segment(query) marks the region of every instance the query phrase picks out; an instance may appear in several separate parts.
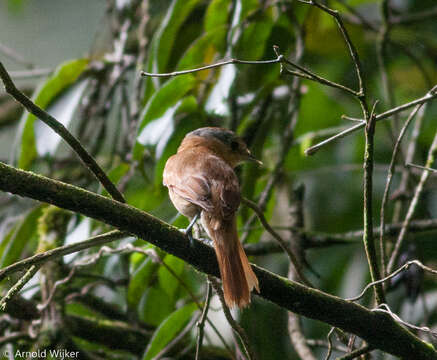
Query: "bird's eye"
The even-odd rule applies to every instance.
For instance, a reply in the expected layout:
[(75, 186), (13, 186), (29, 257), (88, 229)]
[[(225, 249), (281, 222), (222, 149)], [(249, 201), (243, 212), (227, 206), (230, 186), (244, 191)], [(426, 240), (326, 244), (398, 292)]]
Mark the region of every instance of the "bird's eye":
[(239, 148), (239, 143), (236, 141), (232, 141), (230, 145), (232, 150), (233, 151), (237, 151)]

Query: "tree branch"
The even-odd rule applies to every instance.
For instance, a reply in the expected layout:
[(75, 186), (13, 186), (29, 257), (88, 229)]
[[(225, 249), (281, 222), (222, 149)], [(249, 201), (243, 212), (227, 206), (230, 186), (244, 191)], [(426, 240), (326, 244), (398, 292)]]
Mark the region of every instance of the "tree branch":
[[(159, 247), (163, 250), (184, 260), (200, 271), (218, 277), (219, 273), (216, 257), (212, 248), (196, 240), (195, 246), (191, 246), (189, 239), (176, 228), (142, 211), (130, 206), (68, 184), (57, 181), (0, 163), (0, 190), (52, 204), (99, 220), (145, 240)], [(437, 354), (432, 346), (421, 340), (399, 324), (386, 314), (371, 311), (362, 306), (288, 280), (257, 266), (253, 266), (260, 283), (260, 296), (286, 309), (307, 317), (321, 321), (355, 334), (363, 339), (371, 346), (406, 359), (437, 359)]]

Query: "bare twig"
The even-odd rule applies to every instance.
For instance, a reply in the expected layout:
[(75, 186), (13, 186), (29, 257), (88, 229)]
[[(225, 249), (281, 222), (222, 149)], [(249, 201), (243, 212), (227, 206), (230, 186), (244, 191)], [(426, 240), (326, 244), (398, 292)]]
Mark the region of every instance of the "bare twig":
[[(366, 142), (365, 146), (364, 163), (364, 192), (364, 207), (363, 211), (364, 217), (363, 241), (370, 271), (372, 281), (380, 280), (380, 275), (374, 238), (373, 233), (373, 175), (374, 141), (375, 119), (374, 113), (376, 105), (376, 102), (375, 104), (365, 128), (365, 138)], [(378, 304), (385, 302), (384, 297), (385, 299), (383, 288), (380, 284), (375, 287), (375, 298)]]
[(411, 329), (412, 329), (428, 333), (432, 335), (433, 337), (437, 337), (437, 331), (434, 331), (428, 327), (424, 326), (425, 327), (420, 327), (409, 323), (401, 319), (397, 314), (393, 313), (387, 304), (380, 304), (378, 308), (374, 309), (372, 309), (372, 311), (377, 312), (382, 312), (387, 314), (391, 316), (394, 320), (403, 325)]
[(412, 167), (423, 170), (428, 171), (432, 173), (437, 173), (437, 169), (432, 168), (411, 163), (408, 163), (404, 165), (407, 167)]
[(351, 360), (356, 358), (360, 356), (368, 353), (374, 349), (368, 345), (365, 345), (360, 348), (353, 351), (341, 357), (339, 357), (335, 360)]
[(0, 311), (5, 311), (8, 301), (10, 301), (25, 285), (35, 274), (39, 269), (41, 267), (36, 265), (31, 265), (31, 266), (27, 271), (20, 279), (20, 280), (13, 285), (9, 290), (5, 296), (0, 300)]
[(245, 331), (233, 318), (230, 311), (225, 302), (224, 295), (220, 285), (214, 277), (208, 276), (209, 281), (219, 297), (223, 310), (225, 316), (228, 322), (240, 339), (244, 349), (246, 353), (249, 360), (255, 360), (256, 358), (255, 354), (251, 348), (249, 340)]
[(75, 152), (113, 198), (118, 201), (125, 202), (123, 195), (119, 192), (113, 183), (109, 179), (105, 173), (95, 160), (75, 137), (57, 120), (30, 100), (28, 97), (17, 88), (2, 63), (0, 61), (0, 77), (4, 84), (6, 91), (27, 109), (27, 110), (38, 118), (55, 131), (62, 139), (66, 141)]
[(400, 132), (397, 140), (395, 143), (390, 164), (389, 166), (386, 183), (382, 200), (380, 214), (380, 227), (379, 242), (381, 261), (381, 273), (382, 277), (385, 276), (385, 263), (386, 259), (384, 242), (385, 222), (385, 211), (390, 189), (391, 184), (394, 172), (395, 165), (397, 156), (399, 151), (402, 140), (405, 134), (408, 127), (415, 116), (422, 106), (423, 105), (417, 105), (411, 113), (405, 123)]
[[(278, 55), (276, 59), (266, 60), (246, 60), (234, 59), (226, 60), (192, 69), (171, 72), (169, 73), (151, 73), (143, 71), (139, 74), (144, 77), (171, 77), (183, 75), (197, 72), (219, 67), (232, 64), (256, 65), (281, 64), (282, 72), (287, 74), (296, 76), (317, 82), (332, 87), (340, 89), (357, 96), (357, 92), (347, 87), (324, 78), (301, 66), (295, 62), (289, 60), (277, 51), (278, 47), (274, 47), (275, 51)], [(282, 66), (286, 64), (300, 70), (298, 71), (294, 71)]]
[(183, 330), (166, 345), (158, 354), (153, 357), (154, 360), (158, 360), (163, 358), (163, 356), (167, 353), (184, 338), (185, 335), (191, 330), (198, 318), (199, 317), (193, 316), (189, 323), (185, 326)]
[(24, 79), (36, 77), (43, 77), (48, 75), (52, 73), (54, 69), (48, 68), (36, 68), (36, 69), (17, 71), (12, 71), (8, 74), (10, 74), (11, 78), (18, 79)]
[(303, 273), (302, 269), (298, 260), (296, 256), (292, 251), (288, 245), (282, 238), (270, 225), (267, 221), (263, 213), (257, 205), (257, 204), (250, 200), (242, 197), (242, 203), (251, 208), (256, 214), (264, 227), (278, 242), (284, 251), (285, 251), (294, 267), (299, 278), (302, 282), (309, 286), (312, 286), (310, 281), (306, 277)]
[(192, 69), (172, 72), (168, 73), (149, 73), (141, 70), (141, 76), (146, 77), (148, 76), (153, 77), (170, 77), (183, 75), (201, 71), (219, 67), (231, 64), (237, 64), (258, 65), (273, 64), (283, 62), (283, 56), (278, 56), (276, 59), (259, 61), (253, 61), (234, 59), (227, 60), (212, 64), (207, 65)]
[[(299, 265), (306, 263), (305, 254), (302, 245), (304, 241), (300, 232), (292, 230), (296, 228), (303, 228), (305, 223), (303, 206), (305, 189), (304, 185), (300, 185), (295, 188), (290, 190), (289, 200), (290, 226), (290, 242), (289, 246), (298, 257)], [(292, 312), (288, 312), (288, 334), (292, 345), (299, 357), (306, 360), (316, 360), (315, 356), (307, 343), (306, 338), (301, 325), (301, 318), (299, 315)], [(288, 269), (288, 279), (295, 281), (299, 278), (292, 264), (290, 262)]]
[[(309, 346), (318, 347), (328, 348), (329, 344), (328, 342), (324, 340), (314, 339), (307, 339), (307, 343)], [(332, 346), (333, 350), (339, 351), (344, 353), (348, 352), (348, 348), (346, 346), (339, 344), (335, 345), (333, 344)]]
[(331, 328), (327, 335), (327, 339), (328, 345), (327, 352), (324, 359), (326, 360), (330, 360), (329, 359), (332, 353), (333, 346), (331, 337), (335, 330), (335, 327), (331, 327)]
[[(397, 113), (399, 113), (417, 105), (424, 104), (437, 97), (437, 86), (434, 86), (426, 95), (420, 98), (394, 108), (379, 114), (375, 118), (376, 122), (387, 118)], [(366, 123), (361, 122), (327, 139), (326, 139), (319, 143), (306, 149), (305, 152), (306, 155), (313, 155), (324, 146), (330, 143), (346, 136), (364, 127)]]
[(196, 324), (198, 331), (197, 339), (196, 344), (196, 349), (195, 360), (199, 360), (200, 350), (202, 345), (204, 333), (204, 327), (208, 312), (211, 299), (212, 289), (211, 283), (210, 282), (208, 278), (207, 281), (207, 292), (205, 302), (204, 301), (203, 309), (200, 320)]
[(360, 294), (354, 297), (346, 299), (346, 300), (351, 301), (356, 301), (363, 297), (367, 290), (372, 287), (378, 284), (381, 284), (386, 281), (392, 278), (401, 272), (406, 270), (413, 264), (419, 267), (425, 271), (433, 274), (437, 275), (437, 270), (435, 270), (429, 267), (424, 265), (418, 260), (411, 260), (406, 263), (399, 268), (398, 269), (387, 276), (379, 280), (370, 283), (366, 285), (366, 286)]
[(365, 88), (363, 80), (363, 74), (361, 64), (358, 53), (349, 36), (348, 32), (347, 32), (342, 19), (338, 12), (314, 0), (308, 0), (310, 1), (302, 0), (298, 0), (299, 2), (315, 6), (319, 8), (328, 14), (333, 17), (340, 31), (347, 46), (354, 66), (358, 81), (359, 91), (355, 95), (360, 98), (365, 97)]
[(81, 242), (63, 246), (41, 253), (35, 255), (14, 263), (0, 270), (0, 281), (11, 274), (33, 265), (39, 265), (47, 261), (63, 256), (96, 246), (100, 245), (120, 239), (129, 235), (127, 233), (116, 230), (110, 232), (92, 237)]
[(433, 19), (437, 16), (437, 5), (432, 8), (421, 11), (413, 13), (407, 13), (396, 16), (392, 16), (390, 17), (390, 21), (391, 23), (396, 25), (401, 24), (403, 25), (420, 22), (424, 20)]
[[(387, 267), (387, 272), (390, 273), (397, 259), (402, 245), (408, 230), (409, 225), (416, 210), (418, 202), (423, 190), (425, 184), (429, 178), (430, 172), (426, 170), (424, 170), (415, 191), (414, 195), (407, 212), (405, 219), (389, 261)], [(431, 146), (429, 150), (425, 166), (427, 168), (431, 167), (434, 161), (437, 150), (437, 131), (436, 133)]]
[(21, 64), (28, 68), (33, 68), (34, 65), (28, 61), (20, 54), (11, 48), (5, 45), (0, 43), (0, 52), (3, 53), (3, 54), (16, 62)]
[[(375, 24), (366, 19), (356, 8), (350, 5), (344, 0), (335, 0), (340, 3), (350, 12), (351, 16), (345, 16), (345, 20), (349, 21), (350, 23), (355, 24), (361, 25), (365, 28), (373, 32), (377, 33), (380, 31), (379, 26)], [(420, 71), (429, 88), (432, 84), (430, 75), (419, 57), (409, 48), (398, 43), (389, 37), (387, 37), (386, 40), (391, 45), (396, 48), (403, 52), (406, 56), (410, 58)], [(393, 20), (392, 22), (390, 17), (390, 24), (394, 25)]]
[(377, 57), (379, 65), (383, 88), (384, 97), (389, 107), (393, 108), (395, 103), (394, 96), (387, 72), (386, 64), (387, 46), (388, 41), (389, 37), (390, 28), (389, 15), (389, 0), (383, 0), (380, 5), (381, 11), (381, 16), (382, 22), (380, 28), (378, 32), (377, 45)]

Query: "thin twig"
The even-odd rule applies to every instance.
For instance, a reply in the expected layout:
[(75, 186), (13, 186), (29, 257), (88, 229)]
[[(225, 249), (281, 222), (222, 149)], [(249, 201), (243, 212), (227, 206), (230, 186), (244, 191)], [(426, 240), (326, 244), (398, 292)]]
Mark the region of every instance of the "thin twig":
[[(318, 347), (328, 348), (329, 344), (327, 341), (318, 339), (309, 339), (308, 338), (307, 343), (309, 346)], [(339, 351), (344, 353), (348, 352), (348, 348), (342, 345), (338, 344), (332, 346), (333, 350)]]
[(387, 72), (386, 60), (387, 50), (387, 45), (389, 37), (390, 28), (389, 15), (389, 0), (383, 0), (380, 5), (382, 22), (380, 28), (378, 32), (377, 45), (377, 58), (379, 65), (382, 82), (383, 91), (385, 99), (389, 107), (392, 108), (395, 106), (394, 96)]
[(347, 298), (346, 300), (351, 301), (356, 301), (362, 298), (368, 289), (378, 284), (381, 284), (386, 281), (392, 278), (398, 274), (403, 271), (405, 271), (413, 264), (419, 267), (425, 271), (433, 274), (437, 275), (437, 270), (435, 270), (427, 266), (422, 264), (419, 260), (411, 260), (406, 263), (399, 268), (398, 269), (387, 276), (379, 280), (370, 283), (366, 285), (366, 286), (359, 295), (356, 296), (351, 298)]
[[(289, 201), (289, 211), (290, 217), (289, 221), (290, 225), (290, 248), (299, 256), (298, 258), (299, 264), (306, 264), (305, 254), (302, 246), (303, 242), (302, 235), (297, 231), (293, 231), (293, 228), (303, 228), (305, 223), (304, 212), (304, 198), (305, 188), (303, 184), (295, 188), (290, 190)], [(292, 345), (299, 357), (306, 360), (317, 360), (307, 343), (305, 335), (301, 325), (301, 317), (297, 314), (292, 312), (288, 312), (288, 334)], [(288, 279), (294, 281), (298, 279), (297, 274), (291, 262), (288, 267)]]
[[(364, 159), (364, 183), (363, 187), (364, 199), (364, 207), (363, 212), (364, 216), (363, 241), (372, 281), (380, 280), (380, 275), (374, 238), (373, 233), (373, 171), (374, 149), (375, 118), (374, 114), (376, 103), (375, 104), (365, 128), (365, 142), (366, 140)], [(384, 297), (385, 299), (383, 288), (380, 284), (375, 287), (375, 298), (378, 304), (385, 302)]]
[(389, 21), (393, 24), (397, 25), (401, 24), (404, 25), (414, 23), (418, 23), (422, 21), (430, 19), (434, 19), (434, 21), (437, 14), (437, 6), (435, 6), (435, 7), (421, 11), (413, 13), (407, 13), (396, 16), (391, 16)]
[[(420, 98), (393, 108), (377, 115), (375, 120), (378, 121), (385, 119), (395, 114), (406, 110), (414, 106), (425, 103), (437, 97), (437, 86), (434, 86), (426, 95)], [(306, 149), (305, 152), (306, 155), (313, 155), (324, 146), (330, 143), (346, 136), (364, 127), (366, 122), (362, 122), (338, 133), (330, 138), (326, 139), (321, 142)]]
[[(429, 178), (430, 172), (426, 170), (424, 170), (417, 186), (412, 200), (408, 209), (402, 228), (400, 232), (394, 248), (387, 266), (387, 272), (390, 273), (399, 255), (400, 250), (408, 230), (409, 225), (416, 210), (418, 202), (424, 188), (425, 184)], [(431, 167), (434, 161), (437, 150), (437, 131), (436, 133), (431, 146), (429, 150), (425, 166), (427, 168)]]
[(276, 59), (259, 61), (253, 61), (234, 59), (227, 60), (192, 69), (172, 72), (168, 73), (149, 73), (141, 70), (141, 76), (146, 77), (148, 76), (153, 77), (170, 77), (183, 75), (201, 71), (219, 67), (231, 64), (238, 64), (259, 65), (272, 64), (279, 63), (283, 61), (283, 56), (278, 56)]
[(48, 68), (35, 68), (37, 69), (26, 70), (16, 71), (12, 71), (8, 74), (12, 77), (10, 78), (19, 79), (25, 79), (37, 77), (43, 77), (48, 75), (52, 73), (54, 69)]
[(37, 265), (32, 265), (22, 277), (11, 287), (7, 293), (0, 301), (0, 311), (5, 311), (8, 301), (10, 301), (25, 285), (35, 274), (39, 269), (41, 267)]
[(243, 328), (234, 320), (232, 316), (230, 311), (225, 302), (224, 295), (220, 285), (214, 277), (208, 276), (209, 281), (219, 297), (223, 310), (225, 316), (229, 324), (239, 337), (249, 360), (256, 360), (255, 354), (251, 348), (249, 340), (247, 335)]
[(95, 236), (81, 242), (63, 246), (40, 253), (14, 263), (0, 270), (0, 281), (11, 274), (33, 265), (39, 265), (49, 260), (50, 260), (73, 253), (99, 245), (114, 241), (129, 236), (127, 233), (116, 230)]
[[(171, 77), (183, 75), (197, 72), (219, 67), (232, 64), (259, 65), (264, 65), (280, 63), (282, 72), (317, 82), (332, 87), (340, 89), (357, 96), (357, 92), (347, 87), (324, 78), (303, 67), (296, 63), (285, 58), (284, 55), (277, 53), (277, 58), (269, 60), (246, 60), (234, 59), (226, 60), (192, 69), (171, 72), (169, 73), (152, 73), (141, 71), (140, 75), (144, 77)], [(298, 71), (293, 71), (281, 65), (285, 64), (286, 64), (300, 70)], [(279, 48), (275, 47), (273, 48), (277, 49)]]
[[(351, 13), (352, 17), (345, 17), (345, 21), (346, 20), (353, 24), (357, 25), (361, 25), (371, 31), (377, 33), (380, 31), (379, 27), (375, 24), (369, 21), (354, 7), (350, 5), (344, 0), (335, 0), (340, 3)], [(417, 67), (420, 71), (429, 88), (432, 84), (430, 75), (418, 56), (412, 51), (407, 47), (402, 45), (387, 37), (387, 41), (394, 47), (400, 50), (406, 54), (412, 61)], [(393, 24), (391, 20), (393, 18), (390, 18), (390, 23)]]
[(196, 322), (198, 318), (193, 316), (191, 320), (178, 335), (171, 340), (158, 354), (153, 357), (153, 360), (157, 360), (162, 359), (164, 355), (170, 351), (173, 347), (179, 343), (192, 328)]
[(329, 359), (332, 353), (332, 347), (333, 349), (332, 341), (331, 337), (335, 330), (335, 327), (331, 327), (331, 328), (327, 335), (327, 339), (328, 345), (327, 354), (326, 354), (324, 359), (326, 360), (330, 360)]
[(285, 251), (294, 267), (299, 278), (303, 283), (309, 286), (313, 287), (310, 282), (303, 273), (302, 269), (298, 260), (296, 256), (292, 251), (288, 245), (282, 238), (270, 225), (267, 221), (263, 213), (260, 209), (257, 204), (250, 200), (242, 197), (242, 203), (251, 208), (256, 214), (264, 227), (278, 242), (284, 251)]
[(325, 85), (345, 91), (355, 96), (358, 96), (358, 93), (352, 89), (348, 88), (349, 87), (334, 82), (324, 78), (303, 67), (296, 63), (286, 59), (287, 58), (282, 58), (282, 63), (292, 66), (301, 71), (299, 72), (293, 71), (283, 66), (283, 71), (287, 74), (301, 77), (310, 80), (318, 82)]
[[(424, 104), (421, 109), (419, 113), (416, 117), (415, 123), (411, 133), (404, 161), (406, 163), (412, 162), (415, 156), (417, 146), (419, 137), (421, 133), (425, 111), (427, 104)], [(412, 172), (410, 168), (403, 166), (402, 169), (402, 175), (398, 186), (394, 193), (403, 194), (407, 194), (409, 187), (410, 179)], [(395, 202), (393, 211), (392, 220), (394, 222), (398, 222), (402, 214), (404, 200), (400, 196)]]
[(0, 61), (0, 77), (4, 84), (7, 93), (8, 93), (15, 99), (24, 106), (27, 110), (38, 118), (57, 133), (62, 139), (66, 141), (87, 167), (95, 176), (114, 199), (121, 202), (125, 202), (123, 195), (118, 191), (116, 187), (109, 179), (105, 173), (95, 160), (75, 137), (56, 119), (34, 103), (23, 93), (17, 88), (2, 63)]
[(437, 169), (432, 168), (411, 163), (408, 163), (404, 165), (407, 167), (412, 167), (427, 171), (431, 172), (432, 173), (437, 173)]
[(335, 360), (351, 360), (356, 358), (360, 356), (368, 353), (374, 349), (368, 345), (365, 345), (360, 348), (353, 351), (341, 357), (339, 357)]
[(422, 106), (423, 105), (417, 105), (414, 109), (409, 116), (401, 130), (398, 137), (393, 149), (391, 161), (389, 167), (383, 196), (381, 204), (380, 217), (380, 224), (379, 243), (381, 262), (381, 275), (383, 278), (386, 274), (385, 267), (386, 258), (384, 242), (385, 222), (385, 211), (390, 189), (391, 184), (394, 173), (395, 164), (402, 140), (405, 134), (408, 127)]
[(196, 344), (196, 349), (195, 360), (199, 360), (200, 350), (202, 345), (204, 333), (204, 327), (208, 312), (210, 303), (212, 296), (211, 297), (212, 291), (212, 287), (210, 282), (208, 278), (207, 280), (207, 292), (200, 320), (196, 324), (198, 331), (197, 339)]
[[(409, 323), (403, 320), (396, 314), (392, 312), (388, 305), (384, 303), (385, 304), (380, 304), (378, 308), (374, 309), (371, 310), (374, 312), (381, 312), (385, 313), (389, 315), (397, 322), (409, 328), (431, 334), (433, 337), (437, 338), (437, 331), (435, 331), (426, 326), (422, 327), (417, 326)], [(384, 308), (386, 309), (381, 309)]]
[(28, 61), (20, 54), (11, 48), (5, 45), (0, 43), (0, 52), (4, 54), (4, 55), (8, 57), (16, 63), (19, 63), (23, 65), (28, 68), (33, 68), (34, 66), (33, 64)]
[(330, 8), (314, 0), (304, 1), (306, 0), (298, 0), (299, 2), (315, 6), (327, 13), (334, 18), (340, 31), (347, 46), (354, 65), (356, 74), (358, 80), (359, 92), (354, 94), (359, 97), (363, 97), (365, 94), (365, 88), (363, 80), (363, 74), (361, 64), (358, 53), (350, 38), (348, 33), (343, 23), (342, 19), (337, 10), (330, 9)]

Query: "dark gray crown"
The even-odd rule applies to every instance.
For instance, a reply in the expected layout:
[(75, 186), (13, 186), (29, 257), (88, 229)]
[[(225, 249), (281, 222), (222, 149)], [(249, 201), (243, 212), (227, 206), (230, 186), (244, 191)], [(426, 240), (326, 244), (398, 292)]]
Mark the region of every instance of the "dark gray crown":
[(212, 137), (217, 139), (225, 144), (229, 145), (232, 141), (236, 139), (237, 137), (235, 133), (229, 130), (221, 128), (209, 127), (203, 127), (205, 128), (200, 128), (193, 131), (187, 134), (186, 136), (197, 136), (206, 137), (204, 138)]

